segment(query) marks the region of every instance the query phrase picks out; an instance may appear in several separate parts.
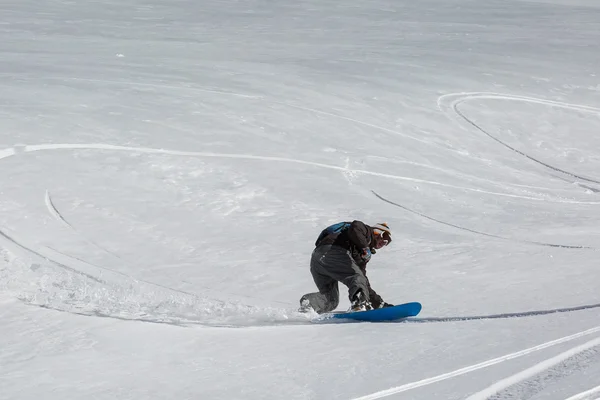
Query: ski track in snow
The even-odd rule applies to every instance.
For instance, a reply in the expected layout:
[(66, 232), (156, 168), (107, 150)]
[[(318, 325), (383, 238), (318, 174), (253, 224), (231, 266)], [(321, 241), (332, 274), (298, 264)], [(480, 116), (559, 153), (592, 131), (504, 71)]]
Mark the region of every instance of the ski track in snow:
[(466, 122), (469, 126), (473, 127), (498, 143), (506, 147), (512, 151), (530, 160), (554, 171), (562, 173), (570, 177), (593, 183), (600, 184), (600, 180), (586, 177), (564, 170), (535, 158), (511, 146), (492, 135), (469, 118), (459, 109), (460, 104), (469, 101), (479, 99), (489, 99), (517, 101), (550, 106), (567, 109), (575, 111), (600, 114), (600, 108), (563, 102), (547, 100), (523, 96), (502, 94), (498, 93), (475, 92), (469, 93), (458, 93), (441, 96), (438, 100), (438, 106), (449, 118), (457, 121), (461, 126)]
[[(49, 213), (63, 225), (74, 232), (77, 236), (93, 246), (98, 248), (117, 259), (120, 264), (126, 262), (131, 264), (131, 262), (125, 260), (121, 257), (95, 242), (87, 238), (69, 222), (65, 218), (55, 205), (48, 190), (46, 191), (45, 198), (45, 202)], [(46, 249), (53, 251), (55, 254), (59, 254), (86, 263), (86, 261), (72, 255), (68, 255), (56, 249), (46, 246)], [(102, 269), (121, 274), (121, 273), (113, 269), (100, 266), (94, 265), (97, 269)], [(214, 289), (196, 284), (196, 287), (212, 291)], [(238, 296), (254, 299), (252, 296), (235, 294)], [(192, 293), (172, 289), (184, 294), (193, 295)], [(272, 301), (274, 302), (288, 305), (290, 304), (278, 301)], [(132, 279), (136, 279), (133, 277), (125, 274), (122, 275)], [(140, 280), (149, 284), (154, 284), (153, 282)], [(228, 294), (220, 289), (219, 293), (224, 294)], [(167, 288), (167, 287), (159, 284), (155, 284), (157, 286)]]
[(594, 398), (597, 400), (594, 395), (600, 393), (600, 385), (593, 388), (575, 395), (565, 400), (593, 400)]
[(554, 382), (559, 379), (585, 367), (585, 364), (594, 360), (600, 353), (600, 337), (573, 348), (539, 363), (527, 369), (509, 377), (499, 381), (485, 389), (468, 397), (466, 400), (480, 400), (510, 398), (526, 399), (531, 397), (536, 393), (542, 390), (547, 383)]
[(15, 154), (15, 150), (12, 148), (7, 148), (9, 149), (0, 150), (0, 159), (6, 158), (14, 155)]
[[(4, 238), (9, 242), (24, 250), (44, 259), (49, 259), (39, 252), (34, 249), (31, 245), (23, 244), (23, 241), (15, 238), (11, 235), (4, 231), (5, 230), (0, 229), (0, 238)], [(59, 262), (50, 260), (51, 261), (60, 267), (75, 274), (84, 276), (98, 283), (104, 284), (105, 282), (91, 274), (78, 270), (66, 265)]]
[(508, 241), (519, 243), (524, 243), (542, 246), (571, 249), (584, 249), (595, 250), (597, 249), (589, 246), (573, 245), (557, 244), (525, 240), (519, 240), (475, 230), (450, 223), (434, 218), (387, 199), (376, 192), (372, 191), (375, 196), (381, 200), (387, 203), (395, 206), (426, 219), (454, 228), (476, 234), (492, 238)]
[[(0, 230), (0, 238), (50, 263), (46, 265), (33, 264), (29, 269), (25, 265), (18, 271), (13, 271), (12, 279), (20, 279), (27, 287), (25, 292), (20, 292), (16, 297), (30, 305), (85, 316), (112, 318), (122, 320), (182, 326), (224, 327), (229, 328), (256, 327), (265, 327), (282, 325), (309, 324), (312, 316), (285, 309), (255, 307), (233, 302), (226, 302), (157, 283), (137, 278), (109, 267), (100, 266), (69, 255), (49, 247), (38, 248), (22, 239), (18, 239)], [(32, 292), (32, 276), (27, 274), (30, 270), (39, 272), (43, 277)]]
[[(98, 150), (121, 151), (148, 154), (163, 154), (177, 156), (219, 158), (242, 159), (261, 161), (282, 162), (299, 164), (340, 171), (340, 172), (366, 175), (431, 185), (486, 194), (495, 196), (499, 196), (551, 203), (592, 205), (600, 205), (600, 201), (583, 201), (545, 198), (490, 191), (470, 187), (446, 184), (441, 182), (410, 177), (369, 171), (326, 164), (290, 158), (269, 156), (261, 156), (246, 154), (220, 153), (185, 151), (125, 146), (106, 144), (43, 144), (39, 145), (26, 145), (23, 152), (30, 152), (56, 150)], [(14, 153), (7, 152), (4, 158), (14, 154)]]
[(109, 84), (142, 87), (167, 89), (180, 91), (181, 90), (188, 90), (198, 92), (202, 92), (220, 95), (224, 95), (252, 99), (264, 99), (264, 97), (255, 95), (251, 95), (233, 92), (229, 92), (216, 89), (212, 89), (194, 86), (169, 85), (161, 83), (156, 83), (138, 82), (119, 80), (96, 79), (86, 78), (75, 78), (71, 77), (67, 78), (63, 77), (44, 77), (49, 80), (70, 81), (86, 82), (95, 83), (99, 83), (103, 85)]
[[(409, 383), (396, 387), (390, 389), (384, 390), (360, 397), (355, 398), (352, 400), (373, 400), (387, 397), (449, 379), (482, 369), (507, 361), (514, 359), (567, 342), (600, 332), (600, 325), (593, 328), (548, 342), (526, 349), (489, 360), (484, 362), (469, 366), (447, 373)], [(583, 345), (561, 354), (565, 358), (600, 345), (600, 337)], [(481, 392), (481, 396), (489, 396), (487, 392)], [(480, 399), (488, 397), (474, 397), (470, 400)], [(561, 361), (555, 361), (553, 365)], [(472, 396), (479, 396), (480, 394), (476, 394)], [(495, 390), (492, 394), (496, 393)], [(525, 377), (526, 375), (520, 375)]]
[(77, 236), (93, 246), (96, 247), (121, 261), (123, 261), (121, 257), (86, 237), (80, 232), (70, 223), (68, 222), (56, 207), (51, 197), (50, 192), (46, 189), (45, 198), (45, 203), (50, 214), (57, 220), (66, 227), (74, 232)]
[(600, 303), (595, 304), (590, 304), (572, 307), (560, 308), (544, 310), (537, 310), (521, 312), (505, 313), (486, 315), (460, 316), (450, 317), (439, 317), (411, 318), (402, 322), (413, 323), (425, 323), (448, 322), (457, 322), (490, 319), (501, 319), (520, 318), (571, 312), (587, 310), (598, 308), (600, 308)]

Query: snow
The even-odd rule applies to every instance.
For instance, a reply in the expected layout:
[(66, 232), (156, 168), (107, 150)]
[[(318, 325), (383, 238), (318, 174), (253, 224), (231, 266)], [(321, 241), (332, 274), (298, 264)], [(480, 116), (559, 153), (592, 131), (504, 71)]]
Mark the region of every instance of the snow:
[[(596, 399), (600, 392), (600, 335), (597, 255), (600, 248), (600, 70), (600, 8), (595, 0), (390, 1), (159, 1), (81, 2), (24, 0), (0, 5), (0, 399), (200, 399)], [(406, 322), (317, 324), (297, 312), (299, 296), (315, 289), (307, 266), (315, 238), (327, 224), (350, 219), (390, 223), (395, 241), (373, 257), (368, 269), (372, 285), (389, 303), (422, 302), (423, 312)], [(339, 310), (349, 307), (343, 287)]]

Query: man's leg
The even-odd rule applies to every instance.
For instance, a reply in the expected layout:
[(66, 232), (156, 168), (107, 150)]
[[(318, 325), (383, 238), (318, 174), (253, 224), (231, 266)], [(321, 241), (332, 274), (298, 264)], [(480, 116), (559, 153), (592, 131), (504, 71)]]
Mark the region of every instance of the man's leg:
[(321, 287), (318, 292), (305, 294), (300, 300), (301, 310), (309, 308), (307, 307), (312, 307), (314, 311), (320, 314), (332, 311), (339, 305), (339, 294), (338, 283), (333, 280), (330, 284)]
[(369, 298), (368, 282), (366, 278), (347, 250), (337, 246), (323, 246), (324, 250), (317, 259), (325, 274), (333, 279), (342, 283), (349, 288), (349, 299), (352, 301), (356, 294), (361, 291), (364, 297), (368, 302)]
[(306, 294), (300, 298), (301, 310), (310, 306), (319, 314), (333, 310), (339, 305), (339, 290), (337, 281), (333, 278), (332, 278), (318, 261), (320, 254), (314, 251), (311, 260), (311, 273), (319, 292)]

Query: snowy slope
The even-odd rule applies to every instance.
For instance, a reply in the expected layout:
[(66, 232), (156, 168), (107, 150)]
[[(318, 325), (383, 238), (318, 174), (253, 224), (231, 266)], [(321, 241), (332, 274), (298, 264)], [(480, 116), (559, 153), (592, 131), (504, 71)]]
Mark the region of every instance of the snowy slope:
[[(377, 399), (594, 399), (600, 396), (599, 254), (600, 240), (600, 8), (595, 1), (298, 1), (143, 1), (84, 2), (24, 0), (0, 3), (0, 372), (0, 399)], [(420, 317), (408, 322), (384, 324), (316, 324), (296, 312), (300, 295), (315, 289), (307, 266), (315, 238), (326, 224), (349, 219), (390, 223), (395, 241), (376, 255), (368, 267), (371, 284), (389, 303), (420, 301), (424, 307)], [(339, 310), (349, 306), (343, 289)]]

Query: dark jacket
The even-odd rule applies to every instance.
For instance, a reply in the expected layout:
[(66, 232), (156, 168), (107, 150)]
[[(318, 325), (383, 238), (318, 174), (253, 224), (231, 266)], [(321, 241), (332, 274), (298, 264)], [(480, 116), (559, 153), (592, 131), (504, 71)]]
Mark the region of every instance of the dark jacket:
[[(333, 233), (323, 238), (317, 245), (317, 247), (323, 245), (332, 245), (339, 246), (349, 251), (353, 259), (367, 279), (367, 283), (369, 290), (369, 295), (370, 301), (373, 307), (378, 308), (383, 301), (381, 297), (372, 289), (366, 273), (366, 268), (368, 261), (363, 260), (361, 256), (363, 249), (371, 247), (373, 236), (373, 231), (371, 227), (358, 220), (354, 220), (351, 224), (349, 228), (339, 233)], [(375, 249), (371, 249), (372, 253), (375, 254)]]

